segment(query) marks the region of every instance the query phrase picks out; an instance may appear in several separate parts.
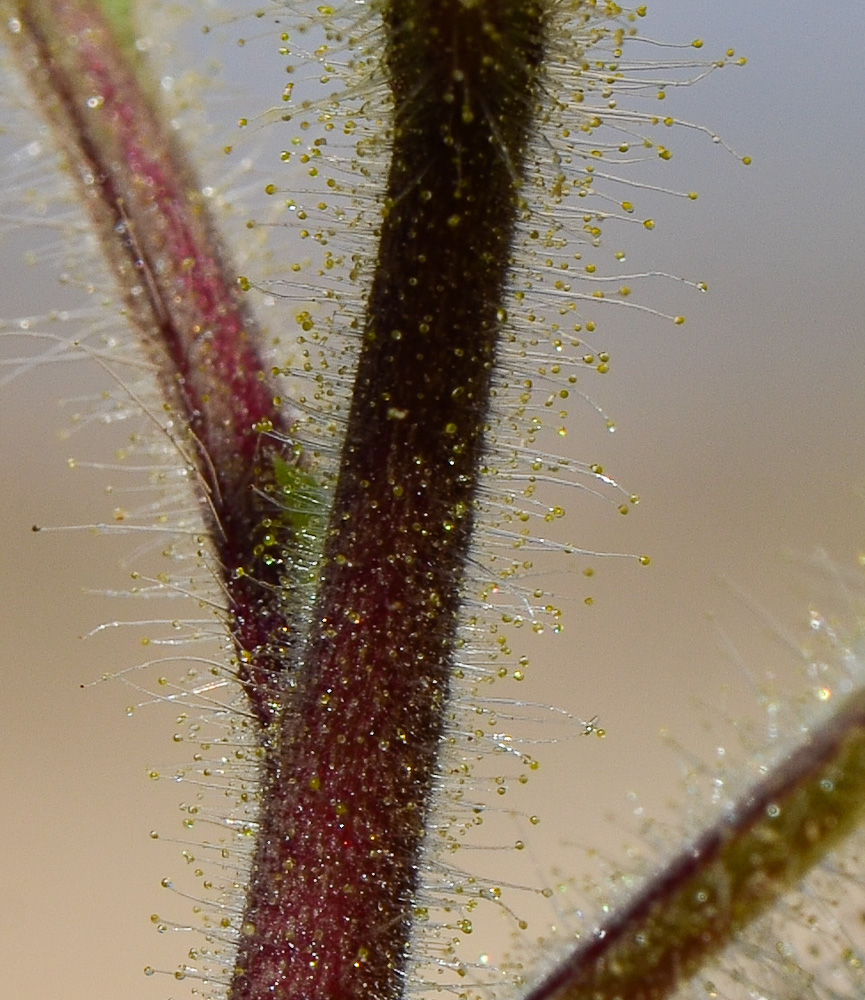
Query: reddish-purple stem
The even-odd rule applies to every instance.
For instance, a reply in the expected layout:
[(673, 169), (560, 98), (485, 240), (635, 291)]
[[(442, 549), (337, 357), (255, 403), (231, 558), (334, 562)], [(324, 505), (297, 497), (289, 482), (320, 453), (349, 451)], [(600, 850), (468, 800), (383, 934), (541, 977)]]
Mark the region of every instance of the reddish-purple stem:
[(253, 551), (268, 519), (278, 519), (278, 509), (262, 492), (272, 484), (274, 454), (295, 461), (285, 442), (293, 428), (276, 403), (260, 351), (262, 337), (210, 220), (206, 197), (145, 87), (133, 54), (120, 48), (97, 7), (85, 0), (59, 0), (53, 3), (19, 3), (15, 8), (33, 85), (57, 131), (124, 297), (128, 315), (140, 333), (172, 415), (171, 435), (197, 468), (203, 516), (211, 530), (240, 657), (239, 672), (258, 718), (267, 725), (279, 696), (281, 672), (287, 668), (285, 650), (293, 639), (284, 612), (282, 562), (259, 559)]

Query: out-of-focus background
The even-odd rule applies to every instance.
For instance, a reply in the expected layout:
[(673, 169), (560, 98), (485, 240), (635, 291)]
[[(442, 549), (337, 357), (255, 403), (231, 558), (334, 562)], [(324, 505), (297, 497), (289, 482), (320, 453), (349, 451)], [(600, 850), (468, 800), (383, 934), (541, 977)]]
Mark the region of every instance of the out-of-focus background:
[[(659, 738), (660, 728), (707, 755), (732, 725), (746, 716), (768, 668), (794, 690), (801, 665), (785, 640), (803, 633), (812, 601), (855, 624), (857, 556), (863, 548), (865, 456), (863, 231), (865, 204), (860, 185), (865, 134), (861, 105), (865, 67), (849, 39), (857, 27), (847, 5), (717, 3), (655, 0), (643, 30), (662, 40), (704, 39), (701, 56), (734, 48), (749, 59), (747, 69), (726, 69), (695, 88), (669, 92), (663, 113), (708, 125), (754, 162), (747, 169), (703, 136), (671, 136), (674, 162), (634, 177), (700, 194), (696, 203), (634, 192), (658, 226), (635, 241), (634, 261), (711, 285), (708, 296), (660, 282), (637, 288), (636, 297), (688, 318), (682, 327), (648, 316), (624, 319), (610, 309), (593, 341), (613, 354), (610, 374), (591, 383), (593, 397), (617, 422), (612, 436), (587, 407), (571, 420), (567, 446), (575, 457), (600, 463), (643, 501), (626, 518), (578, 493), (568, 498), (570, 535), (588, 548), (650, 554), (652, 563), (594, 559), (592, 580), (573, 570), (549, 581), (567, 595), (564, 634), (542, 638), (523, 685), (502, 684), (500, 696), (559, 706), (606, 729), (606, 740), (576, 736), (535, 751), (543, 765), (526, 790), (509, 791), (508, 806), (542, 818), (528, 852), (536, 870), (578, 877), (603, 822), (604, 852), (618, 857), (620, 843), (638, 841), (630, 791), (653, 810), (681, 796), (680, 760)], [(81, 685), (146, 658), (139, 644), (147, 629), (116, 629), (84, 641), (79, 636), (102, 622), (170, 613), (103, 598), (93, 590), (125, 587), (136, 561), (134, 538), (96, 537), (85, 531), (32, 535), (31, 524), (82, 524), (109, 518), (117, 499), (105, 496), (101, 474), (66, 467), (69, 456), (113, 453), (126, 432), (102, 426), (63, 440), (77, 398), (103, 390), (105, 373), (78, 367), (42, 367), (0, 391), (0, 578), (3, 645), (0, 772), (4, 853), (0, 872), (1, 952), (6, 994), (19, 1000), (157, 1000), (188, 997), (195, 983), (141, 975), (144, 966), (173, 969), (196, 942), (155, 933), (150, 913), (187, 918), (191, 905), (158, 885), (183, 867), (180, 802), (189, 788), (147, 781), (148, 769), (185, 758), (173, 743), (172, 710), (123, 711), (136, 698), (119, 684)], [(42, 270), (20, 265), (31, 240), (14, 222), (15, 205), (1, 205), (0, 312), (4, 317), (44, 311), (62, 301), (62, 289), (41, 286)], [(499, 852), (491, 870), (507, 881), (513, 854)], [(822, 551), (838, 572), (830, 579), (811, 562)], [(16, 356), (22, 345), (0, 340), (3, 356)]]

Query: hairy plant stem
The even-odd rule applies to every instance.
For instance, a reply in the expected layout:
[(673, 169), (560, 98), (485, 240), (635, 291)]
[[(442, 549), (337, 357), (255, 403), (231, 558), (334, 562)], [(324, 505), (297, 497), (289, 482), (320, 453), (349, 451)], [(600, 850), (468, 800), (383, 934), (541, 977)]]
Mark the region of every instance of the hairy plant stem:
[(395, 0), (383, 10), (388, 42), (385, 60), (396, 114), (385, 210), (317, 602), (300, 668), (303, 675), (266, 760), (260, 837), (232, 998), (394, 997), (400, 994), (420, 852), (447, 702), (463, 570), (471, 535), (479, 464), (527, 135), (536, 101), (535, 80), (542, 56), (544, 22), (535, 2)]

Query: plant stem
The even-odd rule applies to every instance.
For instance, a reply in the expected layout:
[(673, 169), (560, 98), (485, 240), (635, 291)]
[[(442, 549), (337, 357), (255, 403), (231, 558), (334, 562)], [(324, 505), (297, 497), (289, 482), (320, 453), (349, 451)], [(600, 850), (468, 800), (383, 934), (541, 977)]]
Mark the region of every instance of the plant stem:
[(542, 57), (543, 16), (535, 3), (398, 1), (385, 7), (388, 71), (396, 115), (385, 211), (320, 584), (297, 690), (266, 763), (259, 844), (231, 998), (396, 997), (401, 989), (418, 863), (448, 697), (463, 570), (469, 546), (483, 436), (526, 139), (535, 105), (535, 78)]

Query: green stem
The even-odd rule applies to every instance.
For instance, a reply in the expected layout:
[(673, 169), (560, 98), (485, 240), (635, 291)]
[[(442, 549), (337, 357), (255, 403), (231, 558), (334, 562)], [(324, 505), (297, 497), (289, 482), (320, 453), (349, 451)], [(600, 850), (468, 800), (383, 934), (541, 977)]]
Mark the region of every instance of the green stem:
[(522, 1000), (661, 1000), (672, 995), (677, 986), (733, 941), (748, 924), (757, 919), (862, 821), (865, 810), (865, 691), (860, 691), (843, 704), (832, 718), (735, 805), (731, 811), (678, 856), (589, 940), (525, 995)]

